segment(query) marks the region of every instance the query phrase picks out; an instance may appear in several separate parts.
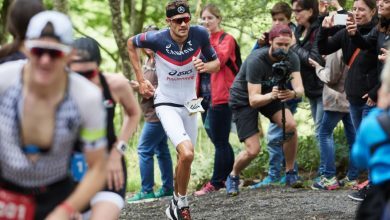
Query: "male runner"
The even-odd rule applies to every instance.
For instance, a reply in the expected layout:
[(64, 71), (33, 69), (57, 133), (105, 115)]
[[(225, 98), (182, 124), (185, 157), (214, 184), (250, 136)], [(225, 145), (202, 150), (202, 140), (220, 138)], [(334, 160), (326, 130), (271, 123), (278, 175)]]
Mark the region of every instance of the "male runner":
[[(140, 85), (140, 93), (147, 97), (151, 97), (154, 93), (154, 101), (157, 114), (168, 136), (175, 146), (178, 153), (178, 160), (175, 172), (175, 191), (174, 196), (166, 212), (169, 219), (191, 219), (186, 193), (190, 175), (190, 170), (194, 155), (194, 148), (197, 136), (197, 118), (196, 114), (188, 114), (200, 111), (200, 100), (195, 101), (191, 105), (183, 106), (188, 102), (196, 98), (195, 88), (196, 72), (205, 73), (218, 72), (220, 63), (214, 50), (210, 44), (208, 33), (204, 27), (198, 26), (190, 26), (191, 17), (188, 2), (185, 0), (175, 0), (169, 2), (166, 8), (166, 21), (170, 28), (159, 31), (153, 31), (144, 33), (131, 37), (128, 41), (128, 50), (130, 59), (137, 79)], [(143, 78), (139, 57), (136, 51), (137, 47), (152, 49), (156, 54), (156, 65), (158, 81), (158, 86), (155, 92), (151, 83)], [(208, 62), (204, 63), (199, 57), (201, 52)]]
[[(102, 95), (98, 88), (83, 77), (71, 72), (67, 68), (67, 64), (71, 56), (73, 39), (72, 32), (72, 25), (68, 17), (58, 12), (52, 11), (44, 11), (34, 16), (30, 21), (26, 34), (25, 49), (28, 60), (8, 62), (0, 66), (0, 201), (2, 208), (0, 219), (70, 219), (74, 213), (84, 208), (90, 200), (104, 185), (106, 175), (105, 168), (106, 146), (105, 111), (102, 104)], [(76, 140), (81, 140), (83, 150), (89, 165), (89, 169), (77, 188), (73, 190), (72, 182), (68, 175), (69, 162)]]
[[(91, 201), (92, 212), (91, 219), (114, 220), (119, 218), (120, 212), (124, 205), (124, 201), (126, 190), (126, 182), (127, 175), (124, 154), (127, 147), (127, 143), (130, 138), (136, 129), (140, 118), (140, 111), (139, 106), (135, 98), (130, 85), (125, 77), (119, 74), (103, 74), (99, 67), (101, 60), (100, 50), (97, 42), (91, 38), (80, 38), (75, 40), (74, 47), (78, 51), (71, 59), (70, 66), (71, 70), (80, 74), (87, 78), (101, 89), (103, 94), (104, 100), (103, 104), (107, 112), (107, 135), (109, 152), (108, 165), (107, 188), (96, 194)], [(122, 126), (118, 137), (116, 136), (114, 125), (115, 109), (116, 103), (120, 104), (124, 110), (124, 114)]]

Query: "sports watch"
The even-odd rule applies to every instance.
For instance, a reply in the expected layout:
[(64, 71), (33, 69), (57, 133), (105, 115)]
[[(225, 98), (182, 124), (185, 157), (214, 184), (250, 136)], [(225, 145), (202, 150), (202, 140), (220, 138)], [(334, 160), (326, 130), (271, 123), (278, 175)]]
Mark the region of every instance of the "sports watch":
[(127, 143), (124, 141), (119, 141), (117, 145), (116, 144), (116, 149), (123, 155), (124, 155), (128, 147)]

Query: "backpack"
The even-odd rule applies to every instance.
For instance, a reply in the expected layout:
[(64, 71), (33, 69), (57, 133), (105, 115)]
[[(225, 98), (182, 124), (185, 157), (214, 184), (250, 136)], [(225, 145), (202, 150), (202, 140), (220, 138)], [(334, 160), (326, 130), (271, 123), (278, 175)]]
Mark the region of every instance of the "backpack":
[[(238, 75), (237, 74), (239, 71), (242, 64), (240, 49), (240, 48), (236, 40), (233, 38), (234, 39), (235, 47), (235, 55), (236, 59), (234, 63), (233, 62), (231, 58), (230, 57), (226, 63), (226, 67), (227, 65), (230, 70), (231, 70), (234, 75)], [(225, 31), (220, 37), (219, 40), (219, 44), (221, 44), (221, 43), (227, 34)]]

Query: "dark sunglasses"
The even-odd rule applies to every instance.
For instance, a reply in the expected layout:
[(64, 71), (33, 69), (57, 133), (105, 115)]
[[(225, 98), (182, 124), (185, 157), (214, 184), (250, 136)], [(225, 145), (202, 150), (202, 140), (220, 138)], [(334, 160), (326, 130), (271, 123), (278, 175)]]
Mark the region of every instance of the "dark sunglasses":
[(183, 17), (181, 18), (170, 19), (170, 21), (175, 23), (179, 25), (180, 25), (184, 22), (187, 24), (189, 21), (190, 23), (191, 17)]
[(45, 54), (48, 54), (52, 60), (53, 59), (60, 58), (64, 56), (65, 55), (63, 51), (55, 49), (42, 48), (38, 47), (32, 47), (30, 50), (31, 54), (32, 54), (38, 57), (39, 58)]
[(94, 70), (79, 71), (76, 72), (83, 76), (89, 79), (93, 78), (98, 72), (98, 70), (96, 69), (92, 69)]

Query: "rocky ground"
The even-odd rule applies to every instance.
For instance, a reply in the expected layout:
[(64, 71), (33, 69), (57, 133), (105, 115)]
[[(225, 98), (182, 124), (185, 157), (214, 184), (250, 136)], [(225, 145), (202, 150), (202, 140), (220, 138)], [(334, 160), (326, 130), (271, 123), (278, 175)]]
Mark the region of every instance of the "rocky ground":
[[(248, 189), (243, 189), (239, 195), (235, 197), (227, 197), (225, 191), (221, 191), (201, 197), (189, 196), (192, 218), (197, 219), (275, 219), (305, 219), (309, 220), (326, 219), (353, 219), (358, 203), (346, 197), (352, 191), (346, 190), (324, 191), (316, 191), (308, 189), (297, 189), (277, 187), (272, 187), (268, 188), (252, 190)], [(127, 204), (121, 215), (120, 219), (167, 219), (164, 213), (170, 198), (134, 204)]]

